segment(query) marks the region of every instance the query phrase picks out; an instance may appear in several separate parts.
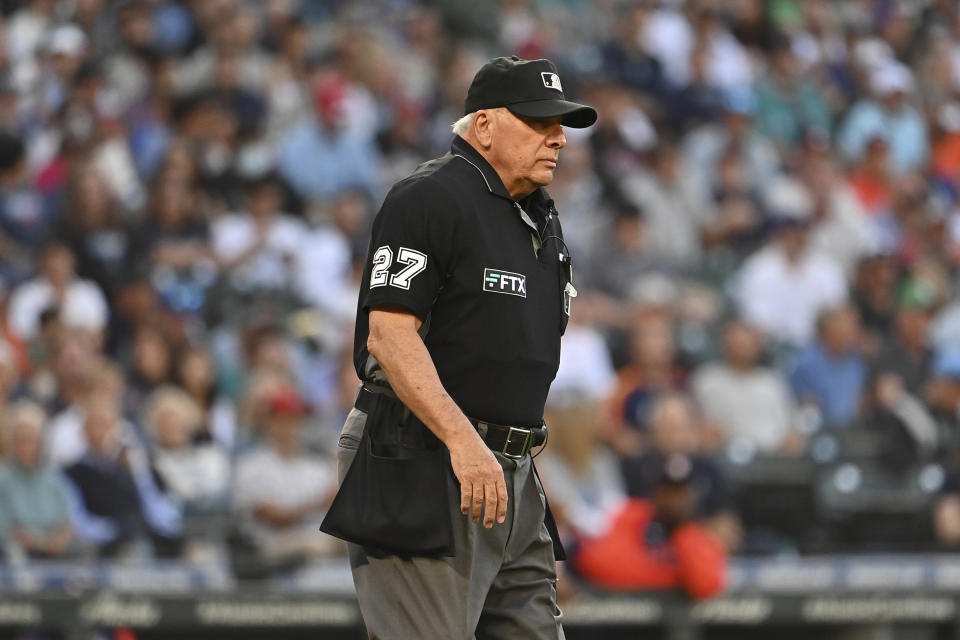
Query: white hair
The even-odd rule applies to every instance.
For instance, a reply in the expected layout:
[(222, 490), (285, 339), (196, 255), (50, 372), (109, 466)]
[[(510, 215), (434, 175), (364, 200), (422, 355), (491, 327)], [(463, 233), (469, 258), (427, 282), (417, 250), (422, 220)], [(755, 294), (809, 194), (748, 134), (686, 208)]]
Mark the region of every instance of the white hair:
[(463, 116), (454, 123), (451, 128), (455, 135), (462, 136), (467, 132), (472, 125), (477, 112), (472, 112)]
[(20, 400), (14, 404), (8, 415), (7, 422), (8, 433), (5, 435), (12, 440), (13, 436), (23, 430), (28, 430), (38, 435), (42, 435), (45, 429), (47, 420), (47, 414), (41, 405), (31, 400)]
[[(455, 122), (451, 127), (454, 134), (461, 136), (468, 132), (472, 126), (478, 111), (474, 111), (465, 115)], [(494, 107), (486, 110), (501, 113), (510, 111), (505, 107)]]

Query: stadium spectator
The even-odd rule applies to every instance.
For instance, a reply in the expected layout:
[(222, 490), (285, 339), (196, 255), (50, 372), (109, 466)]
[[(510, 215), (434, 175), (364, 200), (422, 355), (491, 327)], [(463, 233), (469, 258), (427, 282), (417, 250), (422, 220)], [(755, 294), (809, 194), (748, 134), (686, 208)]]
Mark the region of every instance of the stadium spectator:
[(604, 401), (616, 378), (608, 346), (604, 341), (602, 334), (590, 325), (582, 324), (579, 320), (580, 314), (572, 314), (564, 338), (558, 370), (550, 389), (548, 405), (554, 401), (562, 406), (572, 399), (584, 400), (591, 403)]
[(689, 597), (699, 600), (716, 595), (723, 590), (726, 582), (726, 552), (722, 543), (711, 532), (696, 521), (693, 461), (680, 454), (673, 454), (663, 461), (649, 499), (632, 498), (623, 504), (606, 533), (584, 541), (578, 547), (572, 561), (575, 571), (593, 585), (614, 590), (645, 590), (682, 589)]
[(591, 247), (590, 257), (594, 258), (586, 264), (581, 272), (589, 288), (596, 292), (612, 298), (608, 303), (615, 305), (617, 301), (628, 297), (637, 279), (644, 274), (654, 269), (656, 262), (646, 251), (649, 242), (643, 212), (637, 206), (628, 202), (618, 201), (612, 206), (613, 217), (605, 231), (597, 240), (597, 246)]
[(929, 157), (928, 127), (920, 111), (910, 104), (909, 99), (914, 89), (914, 78), (909, 68), (894, 59), (881, 62), (870, 74), (869, 81), (873, 96), (860, 101), (853, 106), (840, 128), (837, 137), (838, 148), (849, 162), (861, 159), (873, 140), (881, 139), (889, 146), (888, 166), (895, 176), (923, 168)]
[(929, 330), (932, 312), (931, 300), (920, 298), (906, 290), (901, 296), (900, 303), (895, 314), (894, 325), (894, 333), (891, 340), (885, 341), (869, 364), (873, 378), (886, 374), (894, 374), (906, 390), (917, 397), (922, 395), (924, 386), (928, 378), (932, 354), (929, 337)]
[(652, 11), (651, 6), (641, 3), (626, 8), (623, 16), (617, 21), (614, 36), (600, 47), (603, 69), (612, 79), (636, 91), (656, 96), (663, 96), (667, 89), (661, 62), (645, 50), (642, 35), (648, 31), (647, 26)]
[(804, 149), (798, 155), (798, 176), (813, 198), (813, 225), (810, 236), (810, 244), (814, 251), (830, 257), (839, 265), (848, 279), (864, 256), (876, 251), (880, 244), (880, 232), (858, 200), (855, 192), (845, 179), (835, 158), (826, 145), (826, 140), (822, 133), (807, 136)]
[(179, 555), (181, 548), (182, 517), (179, 506), (158, 489), (151, 474), (146, 454), (131, 432), (123, 427), (117, 413), (117, 398), (111, 394), (99, 392), (90, 396), (86, 403), (84, 418), (84, 429), (89, 448), (83, 456), (64, 470), (72, 483), (71, 502), (74, 523), (81, 538), (96, 546), (100, 557), (113, 557), (138, 553), (137, 544), (143, 542), (150, 545), (150, 552), (162, 557)]
[[(689, 57), (690, 73), (690, 81), (676, 88), (668, 95), (665, 106), (666, 116), (671, 129), (676, 133), (689, 131), (717, 119), (722, 109), (723, 100), (721, 91), (711, 85), (707, 76), (708, 48), (703, 42), (695, 42)], [(674, 42), (665, 46), (677, 46), (673, 38)], [(651, 29), (650, 36), (655, 33)]]
[(788, 38), (782, 37), (775, 40), (769, 53), (769, 65), (767, 73), (756, 85), (757, 112), (756, 117), (758, 129), (788, 152), (802, 142), (806, 132), (814, 131), (819, 135), (826, 135), (831, 129), (831, 118), (822, 91), (813, 80), (804, 75)]
[(620, 457), (629, 457), (643, 451), (652, 409), (661, 395), (681, 389), (685, 382), (685, 372), (676, 364), (676, 351), (670, 324), (663, 315), (649, 315), (639, 318), (631, 328), (630, 337), (630, 361), (618, 370), (616, 385), (605, 403), (606, 418), (603, 424), (602, 437)]
[(599, 406), (593, 401), (573, 400), (550, 409), (547, 419), (551, 442), (543, 457), (538, 457), (537, 465), (545, 490), (550, 497), (550, 506), (562, 535), (567, 542), (600, 536), (606, 531), (616, 510), (620, 508), (626, 496), (624, 484), (618, 461), (615, 455), (598, 441), (596, 431), (597, 422), (600, 417)]
[(195, 443), (194, 439), (200, 430), (204, 416), (200, 408), (187, 393), (174, 386), (163, 386), (152, 392), (145, 402), (143, 423), (151, 441), (151, 465), (158, 479), (159, 488), (183, 504), (186, 513), (212, 512), (221, 509), (226, 505), (230, 476), (229, 459), (221, 449), (212, 443)]
[[(335, 322), (352, 322), (355, 309), (345, 303), (356, 296), (356, 266), (365, 254), (367, 247), (366, 234), (371, 216), (369, 198), (358, 190), (348, 190), (337, 195), (334, 200), (329, 222), (320, 222), (305, 232), (295, 264), (296, 290), (302, 301), (316, 307)], [(316, 278), (317, 273), (326, 274), (324, 278)]]
[(728, 149), (718, 162), (715, 180), (711, 190), (710, 204), (714, 207), (712, 213), (704, 222), (702, 241), (706, 250), (720, 248), (733, 252), (737, 264), (759, 247), (768, 224), (758, 191), (748, 183), (748, 177), (741, 157), (735, 148)]
[[(51, 459), (55, 464), (64, 467), (74, 463), (87, 453), (88, 445), (84, 423), (90, 400), (102, 394), (112, 397), (117, 404), (121, 403), (124, 395), (125, 379), (121, 369), (107, 359), (91, 357), (91, 362), (70, 381), (79, 388), (69, 404), (65, 405), (51, 418), (49, 426), (48, 450)], [(71, 337), (72, 344), (68, 342), (61, 357), (65, 360), (84, 357), (83, 349), (84, 341)], [(119, 428), (125, 432), (133, 429), (132, 425), (121, 418), (122, 423)]]
[[(879, 232), (885, 230), (883, 225), (889, 225), (889, 220), (892, 214), (894, 179), (888, 168), (889, 145), (882, 136), (875, 135), (867, 141), (863, 155), (851, 168), (847, 174), (846, 180), (859, 205), (863, 209)], [(885, 240), (889, 244), (890, 240), (881, 236), (881, 240)]]
[(171, 347), (164, 335), (157, 326), (143, 325), (137, 329), (133, 337), (129, 371), (126, 382), (126, 391), (123, 406), (137, 414), (142, 410), (145, 400), (154, 390), (171, 381), (173, 372), (173, 356)]
[(677, 454), (688, 457), (692, 466), (692, 486), (694, 490), (694, 516), (708, 526), (729, 549), (735, 549), (739, 546), (741, 534), (739, 520), (734, 512), (731, 488), (725, 473), (718, 463), (704, 450), (708, 434), (700, 424), (689, 399), (682, 394), (666, 394), (656, 401), (651, 411), (649, 431), (649, 446), (645, 452), (623, 461), (622, 465), (628, 496), (639, 498), (650, 498), (666, 459)]
[(777, 231), (770, 242), (746, 261), (742, 269), (737, 297), (744, 319), (776, 340), (795, 346), (806, 345), (812, 336), (816, 317), (820, 311), (846, 299), (846, 286), (842, 271), (833, 260), (810, 247), (809, 238), (813, 202), (807, 189), (795, 179), (783, 178), (767, 186), (765, 194), (766, 206), (775, 220)]
[(681, 144), (682, 163), (687, 173), (685, 181), (699, 200), (708, 199), (720, 159), (729, 152), (738, 154), (745, 169), (747, 188), (761, 192), (779, 172), (780, 156), (775, 145), (756, 129), (753, 119), (756, 107), (754, 94), (748, 89), (741, 88), (722, 91), (722, 114), (719, 120), (708, 122), (692, 130), (685, 135)]
[(660, 140), (652, 155), (650, 172), (637, 172), (623, 179), (620, 185), (625, 197), (643, 213), (645, 242), (644, 251), (645, 257), (661, 268), (683, 272), (697, 267), (701, 257), (701, 229), (705, 205), (685, 181), (686, 171), (680, 163), (679, 152), (673, 144), (666, 140)]
[(201, 427), (195, 438), (199, 442), (213, 442), (226, 452), (233, 452), (237, 436), (236, 411), (234, 403), (220, 392), (217, 367), (210, 352), (202, 347), (194, 346), (185, 349), (179, 354), (176, 366), (175, 376), (177, 383), (197, 405), (202, 413)]
[(330, 461), (304, 452), (301, 445), (302, 427), (305, 407), (298, 393), (290, 387), (280, 387), (268, 395), (263, 433), (266, 443), (238, 459), (233, 488), (234, 508), (246, 533), (252, 540), (262, 558), (267, 561), (299, 560), (342, 552), (340, 542), (317, 532), (317, 528), (336, 491), (337, 484), (335, 468)]
[(817, 320), (817, 339), (809, 346), (798, 353), (789, 374), (789, 379), (796, 401), (802, 405), (812, 405), (819, 410), (825, 425), (829, 427), (848, 427), (861, 415), (867, 384), (867, 365), (861, 350), (859, 318), (855, 309), (848, 305), (825, 310)]
[(315, 112), (289, 129), (279, 144), (277, 152), (278, 170), (285, 180), (304, 198), (330, 198), (347, 188), (361, 188), (374, 198), (380, 197), (380, 154), (372, 138), (372, 132), (360, 125), (358, 112), (369, 107), (370, 95), (330, 69), (317, 71), (317, 80), (312, 96)]
[(876, 352), (882, 340), (893, 333), (898, 296), (897, 291), (900, 274), (899, 266), (892, 254), (885, 252), (866, 255), (856, 266), (850, 287), (852, 300), (857, 309), (862, 321), (866, 341), (871, 347), (871, 351)]
[(36, 336), (40, 329), (41, 314), (49, 309), (55, 308), (64, 327), (78, 328), (99, 334), (106, 328), (109, 312), (107, 301), (96, 283), (78, 278), (75, 272), (75, 258), (68, 246), (57, 242), (52, 242), (45, 246), (41, 256), (39, 275), (17, 287), (10, 297), (7, 318), (8, 326), (13, 335), (22, 340), (28, 341)]
[(246, 212), (220, 216), (211, 227), (211, 239), (214, 253), (233, 291), (249, 300), (258, 293), (296, 295), (292, 288), (299, 277), (298, 268), (305, 248), (307, 230), (302, 221), (282, 212), (283, 194), (282, 186), (275, 177), (265, 176), (252, 182), (248, 190)]
[(125, 268), (128, 258), (129, 233), (121, 211), (98, 170), (91, 166), (84, 166), (72, 175), (67, 197), (70, 204), (70, 214), (61, 220), (57, 236), (70, 247), (75, 257), (77, 275), (97, 284), (113, 305), (118, 289), (126, 280)]
[(744, 443), (759, 452), (798, 454), (803, 446), (803, 437), (795, 430), (796, 409), (790, 389), (784, 376), (777, 370), (761, 364), (763, 342), (761, 334), (742, 321), (735, 320), (727, 324), (723, 335), (724, 361), (706, 363), (694, 372), (691, 381), (691, 391), (707, 420), (718, 426), (724, 443)]
[(210, 249), (208, 224), (198, 210), (198, 192), (188, 183), (168, 171), (166, 175), (159, 176), (151, 192), (151, 210), (147, 220), (132, 233), (127, 270), (130, 275), (148, 278), (166, 308), (179, 313), (196, 313), (203, 307), (206, 289), (213, 283), (216, 272)]
[(11, 409), (9, 417), (8, 444), (10, 455), (8, 462), (0, 471), (0, 540), (5, 540), (8, 552), (19, 553), (36, 558), (57, 558), (67, 553), (75, 539), (68, 504), (68, 488), (59, 471), (45, 461), (43, 435), (46, 416), (42, 408), (32, 401), (21, 401)]
[(23, 140), (12, 132), (4, 131), (0, 133), (0, 279), (5, 293), (29, 275), (32, 270), (32, 252), (41, 242), (49, 220), (41, 197), (29, 186), (26, 160), (26, 150)]

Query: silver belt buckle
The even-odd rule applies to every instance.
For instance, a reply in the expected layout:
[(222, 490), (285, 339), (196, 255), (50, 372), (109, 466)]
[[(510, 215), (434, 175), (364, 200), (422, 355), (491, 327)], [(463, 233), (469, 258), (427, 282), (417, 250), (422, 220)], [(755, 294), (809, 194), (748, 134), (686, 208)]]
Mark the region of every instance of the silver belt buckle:
[(506, 457), (511, 459), (518, 460), (524, 457), (526, 452), (520, 455), (506, 453), (511, 444), (515, 433), (519, 434), (523, 434), (523, 443), (521, 447), (521, 451), (527, 450), (530, 438), (532, 437), (532, 430), (528, 429), (513, 427), (509, 427), (507, 438), (504, 445), (500, 453)]

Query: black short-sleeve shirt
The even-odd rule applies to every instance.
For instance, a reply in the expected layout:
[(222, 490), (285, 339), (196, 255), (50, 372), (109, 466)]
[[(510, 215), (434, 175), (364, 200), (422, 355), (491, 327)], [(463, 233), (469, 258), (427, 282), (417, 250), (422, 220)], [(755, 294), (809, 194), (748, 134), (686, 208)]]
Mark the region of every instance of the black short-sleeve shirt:
[(569, 316), (569, 283), (572, 273), (554, 205), (543, 188), (536, 191), (522, 205), (512, 199), (493, 168), (468, 143), (457, 137), (448, 155), (426, 163), (391, 189), (375, 219), (358, 304), (354, 359), (358, 374), (362, 380), (378, 380), (383, 374), (365, 346), (369, 333), (368, 313), (371, 308), (402, 307), (423, 320), (422, 336), (446, 390), (468, 416), (502, 424), (533, 426), (541, 420), (546, 397), (559, 363), (560, 339)]

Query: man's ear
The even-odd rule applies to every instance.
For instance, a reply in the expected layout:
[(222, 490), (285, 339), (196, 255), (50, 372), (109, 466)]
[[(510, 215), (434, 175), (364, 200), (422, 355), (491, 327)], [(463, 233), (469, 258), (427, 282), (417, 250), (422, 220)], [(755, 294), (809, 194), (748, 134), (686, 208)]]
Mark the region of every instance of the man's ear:
[(477, 110), (473, 123), (473, 129), (474, 137), (476, 141), (482, 149), (488, 149), (492, 146), (493, 130), (495, 126), (493, 110), (485, 109)]

